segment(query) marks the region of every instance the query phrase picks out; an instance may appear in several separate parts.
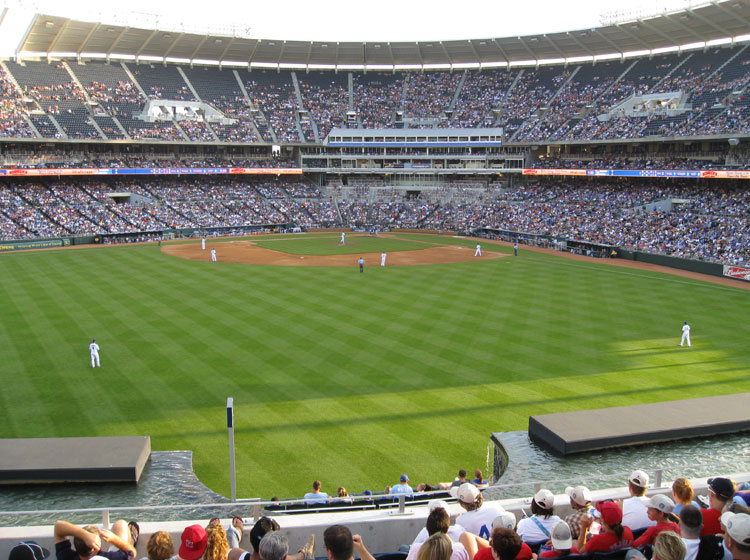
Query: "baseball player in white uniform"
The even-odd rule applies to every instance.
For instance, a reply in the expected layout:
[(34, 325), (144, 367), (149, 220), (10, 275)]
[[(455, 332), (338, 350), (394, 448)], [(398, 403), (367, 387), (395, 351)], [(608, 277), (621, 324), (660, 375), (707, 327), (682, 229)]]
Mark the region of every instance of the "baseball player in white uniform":
[(381, 267), (384, 267), (386, 264), (386, 256), (387, 258), (386, 252), (382, 252), (381, 255)]
[(100, 349), (94, 338), (89, 346), (91, 361), (92, 368), (100, 367), (99, 350)]
[(201, 244), (202, 250), (204, 250), (206, 249), (205, 242), (205, 238), (204, 236), (201, 240)]
[(686, 341), (689, 348), (691, 346), (690, 333), (691, 328), (687, 321), (685, 321), (682, 330), (682, 335), (681, 340), (680, 347), (684, 347), (683, 346)]
[(346, 235), (345, 232), (342, 232), (341, 235), (341, 239), (340, 243), (343, 244), (345, 244), (345, 239)]
[(476, 246), (475, 255), (473, 256), (482, 256), (481, 247), (480, 243), (479, 245), (478, 243)]
[(216, 255), (216, 251), (213, 247), (211, 250), (211, 260), (212, 262), (216, 262), (217, 260)]

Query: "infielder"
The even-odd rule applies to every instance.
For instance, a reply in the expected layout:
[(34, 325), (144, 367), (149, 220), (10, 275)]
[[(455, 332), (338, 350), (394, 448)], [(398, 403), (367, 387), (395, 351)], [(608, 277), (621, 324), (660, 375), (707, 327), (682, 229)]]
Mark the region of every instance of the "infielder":
[(204, 236), (201, 240), (201, 245), (203, 251), (204, 249), (204, 252), (206, 248), (205, 243), (205, 238)]
[(358, 261), (360, 272), (361, 273), (363, 273), (364, 263), (365, 262), (363, 258), (361, 256)]
[(384, 267), (386, 264), (386, 252), (382, 252), (381, 255), (381, 267)]
[(513, 248), (514, 252), (514, 256), (517, 256), (518, 254), (518, 245), (519, 244), (515, 243)]
[(690, 333), (691, 328), (687, 321), (685, 321), (682, 330), (682, 335), (681, 340), (680, 347), (684, 347), (683, 346), (686, 341), (689, 348), (691, 346)]
[(481, 247), (480, 243), (479, 245), (478, 243), (476, 246), (475, 255), (473, 256), (482, 256)]
[(92, 368), (100, 367), (99, 350), (100, 349), (94, 338), (89, 346), (91, 361)]
[(341, 240), (340, 242), (342, 245), (345, 244), (345, 239), (346, 235), (345, 232), (342, 232), (341, 235)]
[(213, 247), (211, 250), (211, 260), (212, 262), (216, 262), (217, 260), (216, 255), (216, 251)]

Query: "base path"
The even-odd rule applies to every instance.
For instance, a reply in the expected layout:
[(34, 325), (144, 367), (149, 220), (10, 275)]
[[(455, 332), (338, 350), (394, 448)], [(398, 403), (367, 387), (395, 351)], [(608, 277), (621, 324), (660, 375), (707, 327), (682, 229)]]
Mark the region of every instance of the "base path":
[[(222, 262), (284, 266), (357, 266), (357, 261), (362, 256), (365, 260), (365, 267), (380, 266), (381, 253), (358, 253), (342, 255), (295, 255), (260, 247), (247, 240), (234, 240), (213, 243), (217, 251), (217, 261)], [(386, 266), (402, 266), (473, 261), (507, 257), (507, 254), (487, 251), (480, 257), (474, 257), (475, 248), (455, 245), (431, 246), (424, 249), (388, 252)], [(188, 244), (170, 244), (162, 247), (162, 251), (168, 254), (183, 258), (195, 260), (210, 261), (210, 250), (201, 250), (199, 242)], [(356, 240), (355, 236), (346, 239)]]

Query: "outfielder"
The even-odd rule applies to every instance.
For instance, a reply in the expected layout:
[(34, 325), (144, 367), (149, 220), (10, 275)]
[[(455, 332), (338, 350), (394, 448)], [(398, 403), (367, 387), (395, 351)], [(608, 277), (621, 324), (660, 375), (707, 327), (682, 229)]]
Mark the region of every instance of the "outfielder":
[(212, 262), (216, 262), (217, 260), (216, 256), (216, 252), (215, 248), (212, 248), (211, 251), (211, 260)]
[(201, 244), (202, 250), (204, 250), (206, 249), (205, 242), (205, 238), (204, 236), (201, 240)]
[(480, 243), (479, 245), (478, 243), (476, 246), (475, 255), (473, 256), (482, 256), (481, 247)]
[(94, 338), (89, 346), (91, 361), (92, 368), (100, 367), (99, 350), (100, 349)]
[(681, 340), (680, 347), (684, 347), (683, 346), (686, 341), (689, 348), (691, 346), (690, 333), (691, 328), (687, 321), (685, 321), (682, 330), (682, 335)]
[(341, 240), (340, 242), (342, 245), (345, 244), (345, 239), (346, 235), (345, 232), (342, 232), (341, 235)]
[(386, 252), (382, 252), (381, 255), (381, 267), (384, 267), (386, 263)]

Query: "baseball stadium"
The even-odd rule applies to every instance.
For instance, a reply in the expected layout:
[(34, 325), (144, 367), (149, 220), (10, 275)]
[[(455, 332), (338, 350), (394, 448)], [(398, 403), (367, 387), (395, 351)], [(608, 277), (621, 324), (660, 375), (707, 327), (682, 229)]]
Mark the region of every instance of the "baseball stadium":
[[(324, 528), (343, 523), (362, 536), (371, 551), (400, 560), (439, 498), (460, 525), (467, 493), (520, 519), (544, 501), (562, 517), (574, 508), (571, 488), (583, 484), (595, 499), (630, 499), (626, 483), (669, 496), (678, 477), (712, 500), (725, 493), (716, 481), (732, 483), (724, 506), (750, 507), (750, 325), (750, 0), (711, 0), (675, 9), (612, 14), (597, 27), (534, 35), (441, 41), (308, 41), (125, 25), (35, 13), (11, 56), (0, 61), (0, 547), (13, 560), (42, 560), (70, 536), (55, 520), (100, 524), (102, 539), (134, 557), (152, 557), (145, 541), (162, 530), (185, 547), (185, 528), (215, 517), (241, 540), (259, 518), (273, 515), (302, 560), (325, 556)], [(722, 527), (725, 557), (743, 559), (742, 528)], [(491, 523), (467, 549), (467, 560), (490, 545)], [(33, 539), (43, 550), (24, 557), (15, 545)], [(123, 538), (109, 519), (138, 520)], [(136, 447), (127, 477), (117, 461)], [(0, 33), (15, 9), (0, 10)], [(629, 543), (607, 558), (622, 559)], [(226, 552), (208, 560), (238, 560)]]

